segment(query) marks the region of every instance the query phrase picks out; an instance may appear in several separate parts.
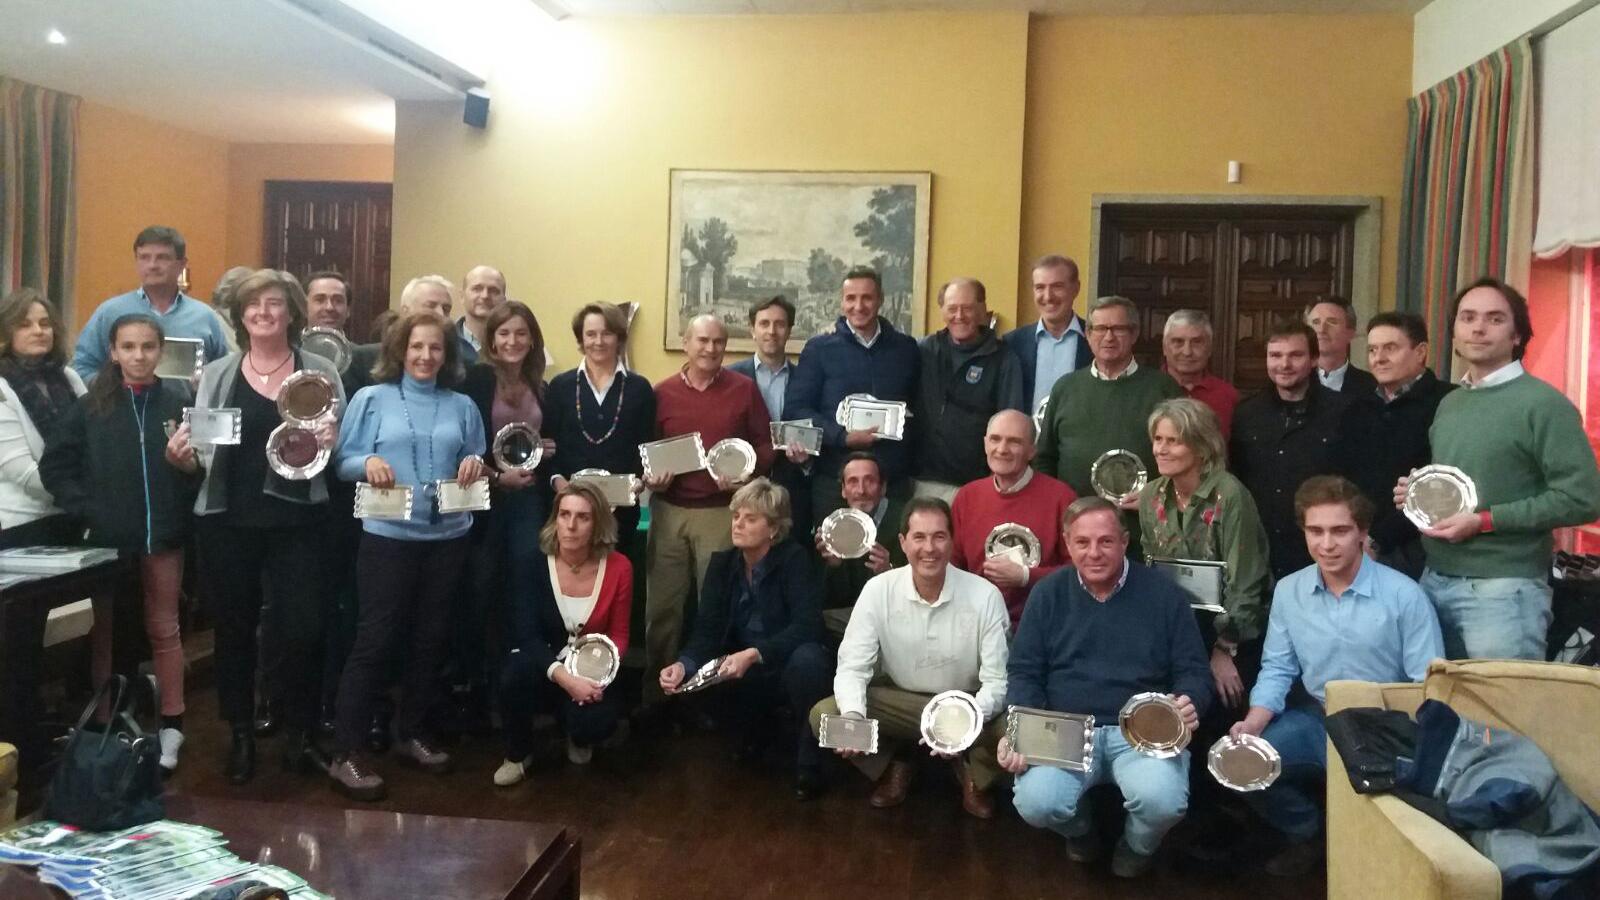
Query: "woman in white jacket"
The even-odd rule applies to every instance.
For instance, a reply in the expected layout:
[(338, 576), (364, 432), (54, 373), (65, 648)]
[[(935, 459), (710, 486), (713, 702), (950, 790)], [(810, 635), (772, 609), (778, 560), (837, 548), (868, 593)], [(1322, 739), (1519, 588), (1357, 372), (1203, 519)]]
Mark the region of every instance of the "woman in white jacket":
[(39, 464), (50, 429), (86, 390), (81, 378), (66, 364), (64, 327), (54, 306), (37, 290), (22, 288), (0, 300), (0, 547), (71, 544), (81, 540), (83, 528), (58, 509), (39, 476)]

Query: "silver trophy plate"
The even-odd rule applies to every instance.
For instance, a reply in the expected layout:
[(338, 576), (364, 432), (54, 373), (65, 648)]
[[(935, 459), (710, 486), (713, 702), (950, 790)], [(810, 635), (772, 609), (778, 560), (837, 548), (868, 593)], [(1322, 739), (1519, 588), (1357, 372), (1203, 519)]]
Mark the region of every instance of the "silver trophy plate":
[(1007, 740), (1013, 751), (1022, 755), (1029, 765), (1041, 765), (1081, 772), (1088, 772), (1093, 763), (1094, 716), (1013, 706), (1007, 710), (1006, 729)]
[(850, 507), (845, 507), (830, 513), (819, 526), (817, 532), (824, 548), (833, 555), (841, 559), (860, 558), (868, 553), (876, 538), (876, 525), (870, 515)]
[(1145, 755), (1157, 758), (1172, 758), (1181, 754), (1192, 738), (1173, 697), (1163, 693), (1147, 692), (1132, 696), (1119, 712), (1119, 724), (1122, 735), (1134, 749)]
[(803, 451), (812, 456), (820, 455), (822, 449), (823, 433), (822, 429), (812, 425), (811, 420), (773, 421), (769, 426), (772, 443), (775, 449), (785, 450), (792, 444), (798, 445)]
[(1280, 753), (1269, 743), (1256, 735), (1242, 734), (1237, 736), (1225, 735), (1213, 744), (1208, 753), (1208, 769), (1216, 780), (1224, 786), (1240, 792), (1250, 792), (1264, 790), (1276, 781), (1281, 772), (1282, 767)]
[(270, 468), (283, 478), (293, 481), (309, 480), (324, 470), (330, 458), (330, 450), (322, 444), (314, 427), (298, 423), (284, 422), (277, 426), (270, 435), (266, 443), (266, 453)]
[(1146, 484), (1148, 475), (1139, 456), (1131, 451), (1123, 449), (1111, 449), (1100, 455), (1092, 465), (1090, 476), (1091, 484), (1100, 497), (1119, 504), (1129, 497), (1138, 493)]
[(290, 374), (281, 385), (276, 402), (279, 413), (286, 421), (306, 424), (313, 423), (333, 413), (338, 403), (337, 389), (332, 379), (319, 371), (303, 369)]
[(241, 410), (237, 408), (208, 408), (186, 407), (183, 412), (183, 421), (190, 429), (189, 441), (191, 445), (239, 445), (241, 438)]
[(543, 445), (538, 431), (526, 422), (512, 422), (500, 429), (494, 437), (491, 452), (496, 465), (502, 470), (532, 471), (538, 467), (543, 458)]
[(1049, 396), (1047, 395), (1041, 399), (1033, 413), (1032, 418), (1034, 426), (1036, 440), (1042, 434), (1045, 427), (1048, 406)]
[(490, 490), (488, 478), (483, 477), (462, 488), (456, 479), (442, 479), (435, 482), (438, 511), (442, 513), (451, 513), (475, 511), (482, 511), (490, 509)]
[(1420, 529), (1428, 529), (1453, 515), (1474, 512), (1479, 504), (1475, 482), (1461, 470), (1452, 466), (1435, 464), (1416, 469), (1409, 477), (1403, 503), (1403, 513)]
[(719, 656), (702, 665), (694, 674), (685, 679), (672, 694), (678, 695), (696, 692), (730, 679), (719, 671), (724, 657)]
[(412, 487), (408, 485), (388, 488), (376, 488), (366, 482), (357, 483), (354, 501), (354, 518), (405, 520), (411, 517), (414, 492)]
[(1031, 569), (1040, 565), (1042, 558), (1042, 546), (1038, 537), (1027, 527), (1016, 523), (1003, 523), (992, 529), (985, 540), (985, 558), (1005, 557), (1014, 560)]
[(638, 449), (642, 464), (644, 477), (647, 481), (659, 476), (683, 474), (707, 469), (706, 454), (699, 431), (639, 445)]
[(603, 687), (608, 686), (614, 680), (620, 669), (621, 656), (615, 643), (606, 634), (592, 633), (577, 637), (567, 649), (562, 662), (564, 668), (571, 674), (591, 681)]
[(340, 373), (346, 372), (352, 361), (353, 353), (350, 341), (342, 331), (328, 326), (314, 326), (304, 329), (301, 335), (301, 349), (319, 356), (331, 362)]
[(975, 742), (983, 726), (983, 718), (975, 697), (961, 690), (948, 690), (935, 695), (923, 709), (920, 722), (922, 741), (931, 749), (942, 754), (951, 755), (963, 752)]
[(170, 337), (163, 338), (162, 355), (154, 374), (160, 377), (175, 378), (187, 380), (197, 380), (206, 361), (203, 341), (199, 339)]
[(725, 483), (736, 484), (744, 482), (753, 474), (757, 459), (755, 449), (749, 442), (739, 438), (728, 438), (714, 444), (706, 453), (707, 469), (713, 476), (721, 478)]
[(1150, 558), (1149, 565), (1167, 575), (1179, 588), (1189, 594), (1192, 609), (1218, 613), (1226, 612), (1222, 603), (1227, 564), (1219, 561), (1195, 560), (1168, 558)]
[(596, 487), (612, 507), (629, 507), (636, 506), (639, 481), (637, 476), (630, 474), (615, 475), (604, 469), (590, 468), (576, 471), (570, 480), (574, 482), (584, 482)]
[(850, 395), (843, 400), (836, 412), (836, 419), (841, 426), (850, 431), (868, 430), (874, 432), (884, 439), (903, 440), (905, 423), (908, 416), (906, 403), (899, 401), (885, 401), (866, 395)]
[(879, 748), (879, 724), (877, 720), (849, 715), (839, 715), (823, 714), (820, 719), (818, 742), (820, 747), (850, 750), (869, 755), (877, 753)]

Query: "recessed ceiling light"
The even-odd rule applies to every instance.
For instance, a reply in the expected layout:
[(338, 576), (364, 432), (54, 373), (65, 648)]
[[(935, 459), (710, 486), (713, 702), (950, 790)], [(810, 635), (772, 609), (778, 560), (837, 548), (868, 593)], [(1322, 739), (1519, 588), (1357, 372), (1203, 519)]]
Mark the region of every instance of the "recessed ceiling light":
[(51, 28), (47, 34), (47, 42), (54, 45), (64, 45), (67, 41), (66, 37), (59, 29)]

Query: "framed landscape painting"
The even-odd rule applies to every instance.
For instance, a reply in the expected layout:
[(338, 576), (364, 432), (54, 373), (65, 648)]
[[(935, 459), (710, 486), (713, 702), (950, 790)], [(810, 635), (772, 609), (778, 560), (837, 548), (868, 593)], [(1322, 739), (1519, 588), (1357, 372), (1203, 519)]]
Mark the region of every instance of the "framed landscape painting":
[(881, 276), (884, 295), (883, 316), (902, 332), (918, 337), (924, 330), (931, 174), (926, 172), (817, 172), (676, 170), (671, 172), (667, 309), (664, 345), (667, 350), (681, 350), (683, 331), (691, 319), (706, 312), (718, 316), (729, 329), (729, 350), (753, 351), (748, 315), (754, 303), (781, 293), (796, 305), (797, 316), (788, 351), (797, 355), (809, 337), (831, 329), (839, 314), (839, 293), (843, 274), (854, 266), (872, 266)]

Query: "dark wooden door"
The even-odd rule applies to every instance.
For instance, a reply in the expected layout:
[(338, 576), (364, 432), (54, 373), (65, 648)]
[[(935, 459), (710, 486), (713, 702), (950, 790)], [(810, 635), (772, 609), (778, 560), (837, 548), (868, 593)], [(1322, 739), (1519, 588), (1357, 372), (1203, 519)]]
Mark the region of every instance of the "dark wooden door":
[(351, 284), (351, 314), (346, 333), (357, 343), (367, 342), (372, 319), (389, 305), (392, 200), (392, 185), (386, 183), (267, 181), (265, 191), (264, 265), (289, 271), (302, 280), (314, 271), (330, 270), (342, 273)]
[(1215, 330), (1212, 370), (1247, 394), (1266, 385), (1264, 338), (1274, 319), (1298, 317), (1304, 305), (1316, 297), (1331, 294), (1348, 296), (1352, 270), (1353, 212), (1339, 208), (1315, 207), (1123, 206), (1109, 205), (1103, 208), (1101, 251), (1098, 263), (1098, 294), (1119, 294), (1133, 300), (1140, 309), (1141, 336), (1134, 350), (1142, 365), (1161, 365), (1161, 332), (1168, 315), (1179, 309), (1199, 309), (1210, 314)]

